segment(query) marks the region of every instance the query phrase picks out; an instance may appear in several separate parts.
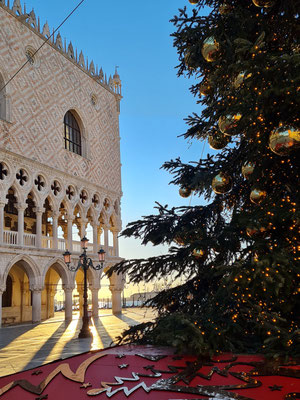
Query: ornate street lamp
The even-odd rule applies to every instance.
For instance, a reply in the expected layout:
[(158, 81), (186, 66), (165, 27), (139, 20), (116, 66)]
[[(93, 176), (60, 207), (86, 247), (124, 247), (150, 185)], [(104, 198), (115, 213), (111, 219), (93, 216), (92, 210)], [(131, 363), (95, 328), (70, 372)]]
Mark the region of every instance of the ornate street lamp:
[(63, 254), (65, 263), (70, 271), (78, 271), (79, 268), (82, 267), (84, 274), (84, 284), (83, 299), (84, 301), (83, 306), (82, 327), (78, 337), (81, 338), (88, 338), (93, 336), (89, 328), (88, 306), (87, 301), (87, 272), (90, 267), (94, 269), (94, 270), (98, 270), (102, 269), (105, 261), (105, 252), (102, 248), (98, 251), (99, 265), (94, 266), (91, 258), (87, 257), (86, 251), (87, 249), (87, 244), (89, 240), (85, 236), (81, 240), (81, 245), (83, 252), (79, 257), (79, 260), (77, 266), (71, 265), (71, 254), (68, 250)]

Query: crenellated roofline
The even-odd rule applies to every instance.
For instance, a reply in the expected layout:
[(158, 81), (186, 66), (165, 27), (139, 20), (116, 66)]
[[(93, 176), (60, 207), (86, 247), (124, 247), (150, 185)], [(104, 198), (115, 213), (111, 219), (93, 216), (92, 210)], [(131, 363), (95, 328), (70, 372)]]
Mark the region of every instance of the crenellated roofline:
[(0, 7), (16, 18), (20, 22), (44, 40), (57, 51), (67, 58), (71, 62), (91, 77), (95, 81), (113, 94), (117, 96), (118, 100), (122, 99), (121, 86), (121, 81), (116, 68), (115, 74), (112, 78), (111, 74), (107, 79), (107, 75), (103, 72), (102, 67), (99, 69), (97, 64), (96, 67), (93, 61), (89, 62), (87, 56), (85, 60), (82, 50), (78, 55), (77, 49), (74, 50), (72, 42), (67, 45), (66, 39), (63, 40), (59, 31), (55, 35), (54, 30), (51, 34), (48, 23), (46, 22), (41, 30), (40, 18), (36, 16), (34, 10), (27, 14), (25, 3), (23, 9), (19, 0), (14, 0), (12, 6), (10, 4), (11, 0), (0, 0)]

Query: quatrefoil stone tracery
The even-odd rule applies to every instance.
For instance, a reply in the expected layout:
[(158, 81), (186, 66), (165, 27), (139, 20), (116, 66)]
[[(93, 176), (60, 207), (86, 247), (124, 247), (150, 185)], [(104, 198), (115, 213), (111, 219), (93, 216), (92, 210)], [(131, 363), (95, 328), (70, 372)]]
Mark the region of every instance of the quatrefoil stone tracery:
[(4, 163), (0, 163), (0, 180), (4, 180), (5, 178), (6, 176), (7, 178), (8, 172), (7, 168)]
[(82, 190), (81, 194), (80, 192), (80, 197), (81, 201), (83, 204), (87, 201), (88, 197), (86, 191)]
[(21, 170), (16, 174), (17, 181), (18, 180), (20, 185), (23, 186), (27, 182), (28, 178), (26, 173), (23, 169), (19, 169)]
[(93, 203), (95, 207), (98, 207), (99, 203), (99, 199), (97, 195), (95, 194), (92, 199), (92, 203)]
[(70, 185), (69, 185), (66, 191), (67, 196), (69, 200), (72, 200), (73, 196), (74, 198), (75, 191), (74, 193), (74, 188)]
[(59, 195), (58, 194), (61, 190), (59, 183), (56, 181), (55, 180), (51, 186), (51, 188), (55, 196)]
[(38, 191), (42, 191), (45, 186), (45, 183), (43, 178), (41, 177), (43, 176), (38, 175), (38, 177), (36, 178), (34, 182), (37, 187)]

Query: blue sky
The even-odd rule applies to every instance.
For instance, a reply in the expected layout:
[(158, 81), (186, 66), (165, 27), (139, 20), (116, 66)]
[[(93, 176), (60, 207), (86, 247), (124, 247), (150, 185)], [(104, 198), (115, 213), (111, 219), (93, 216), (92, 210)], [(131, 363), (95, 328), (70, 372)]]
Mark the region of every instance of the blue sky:
[[(124, 0), (107, 1), (97, 0), (86, 0), (60, 30), (61, 34), (76, 47), (97, 64), (109, 75), (114, 73), (114, 68), (118, 64), (123, 86), (123, 99), (121, 104), (120, 125), (123, 197), (122, 202), (123, 229), (129, 222), (154, 212), (155, 201), (174, 206), (181, 205), (196, 204), (200, 200), (193, 198), (183, 199), (178, 194), (178, 187), (168, 185), (171, 177), (164, 171), (160, 170), (160, 166), (166, 161), (179, 156), (185, 161), (199, 160), (204, 143), (196, 142), (190, 143), (177, 136), (185, 132), (186, 127), (183, 119), (193, 111), (199, 112), (199, 106), (188, 90), (192, 82), (187, 79), (177, 77), (175, 67), (178, 63), (177, 53), (172, 44), (173, 40), (170, 35), (175, 29), (169, 21), (177, 12), (178, 8), (185, 6), (192, 8), (188, 0), (154, 0), (150, 1)], [(34, 7), (36, 15), (40, 17), (42, 26), (47, 19), (51, 29), (56, 28), (73, 8), (78, 4), (80, 0), (26, 0), (27, 13)], [(127, 258), (139, 258), (161, 253), (165, 251), (163, 247), (141, 246), (138, 240), (120, 238), (120, 256)], [(207, 146), (204, 155), (208, 151)]]

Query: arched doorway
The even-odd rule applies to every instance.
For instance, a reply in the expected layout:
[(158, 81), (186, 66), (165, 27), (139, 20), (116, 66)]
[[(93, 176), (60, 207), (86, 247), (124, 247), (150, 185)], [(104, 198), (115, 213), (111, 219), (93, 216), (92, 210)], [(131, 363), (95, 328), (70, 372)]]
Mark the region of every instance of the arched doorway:
[[(42, 319), (46, 319), (51, 318), (55, 316), (55, 312), (65, 310), (65, 319), (72, 319), (72, 314), (71, 303), (73, 284), (69, 284), (72, 280), (67, 272), (66, 268), (63, 264), (62, 260), (54, 259), (46, 269), (44, 281), (44, 288), (42, 292), (41, 300), (42, 306)], [(59, 302), (59, 310), (57, 308), (57, 302)], [(67, 290), (67, 293), (64, 291)]]
[(2, 322), (4, 325), (23, 322), (32, 321), (32, 297), (30, 289), (30, 284), (29, 277), (24, 266), (20, 260), (10, 268), (6, 281), (6, 288), (2, 298)]

